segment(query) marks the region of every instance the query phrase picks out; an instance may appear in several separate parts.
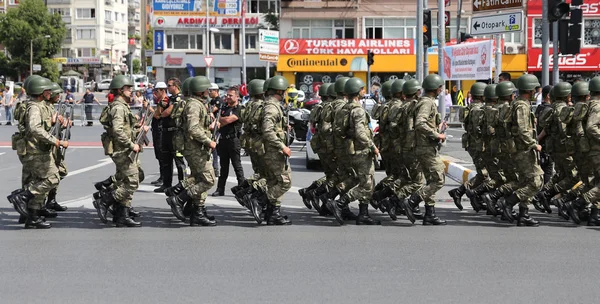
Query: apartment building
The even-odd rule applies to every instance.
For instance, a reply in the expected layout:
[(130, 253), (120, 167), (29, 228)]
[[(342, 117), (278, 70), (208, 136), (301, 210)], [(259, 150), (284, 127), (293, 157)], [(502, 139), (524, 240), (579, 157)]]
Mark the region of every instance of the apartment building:
[[(206, 55), (210, 55), (212, 61), (209, 70), (209, 76), (212, 81), (226, 85), (233, 85), (242, 83), (242, 47), (246, 50), (247, 81), (256, 78), (265, 78), (266, 62), (260, 61), (258, 53), (258, 27), (268, 28), (263, 17), (270, 11), (276, 14), (279, 12), (279, 0), (230, 0), (209, 1), (208, 6), (209, 18), (207, 23), (207, 5), (206, 0), (191, 0), (179, 5), (175, 5), (165, 0), (154, 0), (149, 2), (152, 10), (150, 25), (154, 31), (154, 47), (152, 59), (152, 64), (157, 79), (167, 79), (172, 76), (184, 79), (193, 75), (206, 75)], [(242, 7), (244, 1), (246, 5), (245, 16), (245, 44), (242, 44)], [(206, 31), (208, 23), (211, 31)]]
[[(276, 70), (307, 93), (313, 92), (321, 83), (335, 81), (336, 77), (347, 76), (361, 77), (366, 83), (366, 52), (370, 49), (376, 51), (375, 62), (371, 67), (372, 83), (381, 83), (389, 79), (414, 77), (416, 69), (416, 55), (417, 13), (416, 0), (281, 0), (280, 55)], [(502, 46), (504, 51), (503, 70), (519, 75), (527, 70), (527, 59), (524, 46), (525, 42), (524, 33), (505, 34)], [(449, 43), (456, 43), (457, 31), (457, 1), (450, 1), (451, 5), (445, 9), (450, 12)], [(469, 33), (472, 1), (464, 0), (460, 22), (460, 32)], [(437, 72), (437, 48), (428, 48), (430, 72)], [(434, 43), (437, 43), (437, 13), (433, 10), (432, 21)], [(437, 8), (437, 1), (428, 1), (428, 7)], [(321, 39), (337, 39), (328, 43)], [(483, 40), (487, 37), (476, 37)]]

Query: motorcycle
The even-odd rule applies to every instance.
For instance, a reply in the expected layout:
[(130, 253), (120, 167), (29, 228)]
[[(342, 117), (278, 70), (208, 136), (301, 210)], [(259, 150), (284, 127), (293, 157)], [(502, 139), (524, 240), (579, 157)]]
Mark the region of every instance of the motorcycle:
[(306, 109), (300, 108), (291, 108), (289, 111), (289, 123), (290, 127), (289, 132), (289, 139), (288, 146), (295, 140), (300, 141), (306, 141), (307, 134), (310, 115), (310, 111)]

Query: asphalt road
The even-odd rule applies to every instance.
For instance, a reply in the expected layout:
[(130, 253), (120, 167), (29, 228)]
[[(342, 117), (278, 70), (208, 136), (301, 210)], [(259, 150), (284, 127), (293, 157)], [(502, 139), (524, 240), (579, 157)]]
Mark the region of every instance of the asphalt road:
[[(293, 225), (285, 227), (258, 226), (227, 190), (226, 197), (207, 199), (208, 211), (216, 216), (219, 226), (190, 228), (173, 217), (163, 195), (155, 194), (149, 184), (158, 174), (157, 163), (149, 149), (141, 156), (147, 177), (134, 198), (134, 206), (143, 213), (143, 228), (119, 229), (101, 224), (90, 204), (94, 183), (114, 173), (114, 166), (98, 146), (101, 126), (73, 128), (73, 147), (68, 148), (67, 159), (70, 175), (62, 182), (58, 197), (69, 209), (52, 222), (53, 228), (45, 231), (25, 230), (17, 222), (17, 214), (7, 202), (0, 204), (0, 298), (2, 303), (353, 303), (361, 302), (372, 303), (577, 303), (597, 298), (597, 276), (598, 228), (578, 227), (553, 215), (531, 213), (543, 223), (539, 228), (520, 228), (474, 212), (467, 207), (461, 212), (456, 209), (446, 192), (457, 184), (449, 179), (437, 198), (439, 216), (447, 220), (449, 225), (442, 227), (411, 225), (404, 217), (394, 222), (381, 213), (371, 213), (383, 222), (381, 226), (338, 226), (332, 218), (324, 218), (303, 206), (296, 191), (321, 176), (320, 172), (306, 170), (301, 146), (295, 145), (292, 159), (293, 189), (284, 197), (283, 212), (293, 220)], [(14, 152), (7, 145), (14, 127), (0, 126), (0, 187), (5, 195), (19, 186), (20, 165)], [(449, 142), (442, 152), (468, 165), (468, 158), (460, 148), (460, 130), (451, 128)], [(245, 174), (250, 176), (249, 158), (243, 157)], [(377, 181), (385, 176), (382, 172), (376, 172)], [(231, 169), (230, 181), (236, 182)]]

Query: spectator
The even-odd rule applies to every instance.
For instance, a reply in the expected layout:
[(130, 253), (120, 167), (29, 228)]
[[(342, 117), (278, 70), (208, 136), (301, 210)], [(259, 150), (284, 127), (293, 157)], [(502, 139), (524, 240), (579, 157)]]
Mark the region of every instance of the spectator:
[(466, 97), (464, 102), (464, 106), (468, 106), (472, 101), (472, 96), (469, 90), (467, 93), (467, 97)]
[(239, 102), (239, 92), (237, 88), (230, 88), (227, 90), (226, 103), (220, 109), (221, 113), (219, 121), (220, 127), (219, 126), (220, 137), (217, 148), (221, 168), (220, 176), (218, 180), (217, 189), (211, 196), (224, 196), (225, 187), (229, 173), (229, 166), (230, 160), (234, 169), (239, 186), (244, 180), (244, 174), (240, 156), (241, 146), (239, 138), (241, 134), (241, 123), (239, 120), (241, 106)]
[(17, 97), (17, 101), (19, 102), (25, 100), (27, 97), (26, 93), (25, 88), (21, 87), (20, 90), (20, 91)]
[(141, 90), (139, 90), (135, 92), (135, 94), (134, 98), (132, 98), (130, 106), (138, 108), (142, 107), (143, 101), (144, 98), (143, 98)]
[(12, 111), (14, 99), (13, 96), (13, 92), (10, 88), (10, 87), (6, 86), (4, 89), (4, 99), (3, 103), (5, 108), (6, 124), (7, 125), (12, 125)]
[(506, 72), (503, 72), (499, 74), (499, 82), (510, 81), (511, 81), (511, 76), (510, 74)]
[[(209, 97), (211, 98), (210, 105), (211, 106), (210, 110), (213, 116), (216, 117), (221, 106), (223, 102), (219, 94), (219, 86), (215, 83), (211, 83), (211, 87), (209, 89)], [(217, 150), (213, 148), (213, 167), (217, 178), (220, 176), (219, 161)]]
[[(154, 111), (153, 118), (151, 126), (152, 130), (152, 138), (154, 150), (155, 157), (158, 161), (159, 165), (159, 169), (163, 167), (162, 161), (161, 138), (162, 129), (161, 126), (161, 120), (162, 107), (158, 106), (161, 102), (168, 102), (168, 98), (166, 93), (167, 87), (166, 83), (162, 82), (158, 82), (154, 90), (153, 95), (154, 104), (156, 105), (156, 110)], [(163, 179), (162, 170), (159, 170), (160, 174), (159, 178), (150, 183), (155, 186), (159, 186), (163, 184)]]
[(154, 94), (153, 85), (151, 84), (149, 84), (146, 90), (145, 95), (146, 99), (149, 101), (155, 100), (154, 99)]
[(66, 92), (65, 103), (72, 104), (75, 102), (74, 96), (71, 92), (70, 89), (66, 89)]
[(536, 92), (534, 96), (536, 101), (535, 105), (539, 105), (541, 104), (543, 99), (542, 96), (542, 88), (539, 86), (538, 85), (535, 89)]
[(88, 87), (82, 99), (77, 102), (76, 103), (76, 104), (80, 104), (83, 100), (85, 107), (85, 112), (87, 123), (86, 127), (87, 126), (92, 126), (93, 124), (93, 119), (92, 115), (93, 111), (93, 103), (100, 105), (99, 101), (95, 97), (94, 95)]
[(445, 91), (445, 106), (448, 110), (452, 105), (452, 98), (447, 88)]

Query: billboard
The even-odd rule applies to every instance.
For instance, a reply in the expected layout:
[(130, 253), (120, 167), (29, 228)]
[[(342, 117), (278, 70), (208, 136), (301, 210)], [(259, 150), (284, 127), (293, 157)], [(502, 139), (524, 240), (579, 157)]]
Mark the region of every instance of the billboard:
[(457, 45), (449, 46), (444, 47), (443, 51), (444, 61), (444, 69), (442, 76), (444, 80), (460, 80), (489, 79), (492, 75), (492, 59), (493, 45), (491, 40), (465, 43)]
[(208, 1), (209, 13), (210, 16), (240, 16), (241, 8), (241, 1), (243, 0), (153, 0), (153, 13), (156, 17), (157, 15), (166, 16), (189, 16), (206, 15), (207, 1)]
[(366, 55), (368, 50), (372, 51), (377, 55), (410, 55), (415, 54), (415, 44), (413, 39), (279, 39), (280, 54), (295, 55)]

